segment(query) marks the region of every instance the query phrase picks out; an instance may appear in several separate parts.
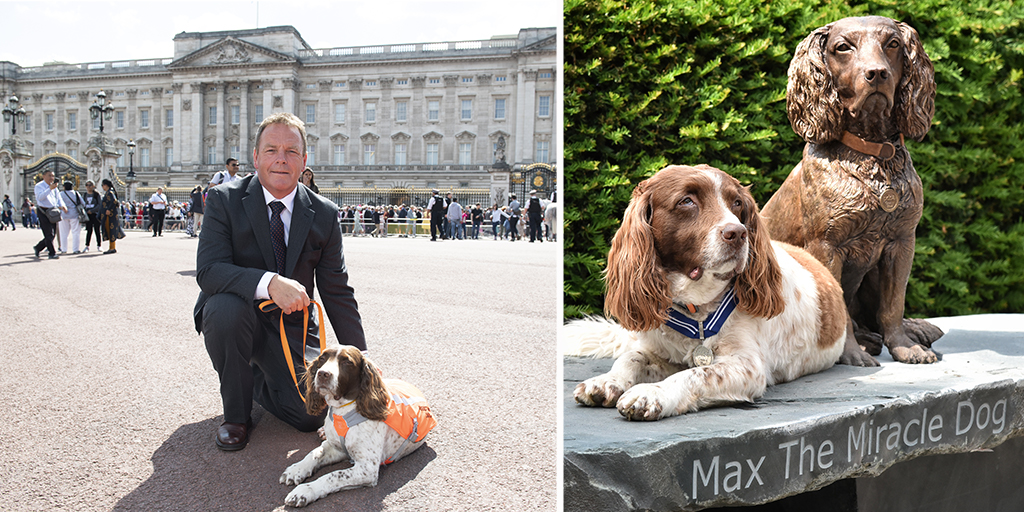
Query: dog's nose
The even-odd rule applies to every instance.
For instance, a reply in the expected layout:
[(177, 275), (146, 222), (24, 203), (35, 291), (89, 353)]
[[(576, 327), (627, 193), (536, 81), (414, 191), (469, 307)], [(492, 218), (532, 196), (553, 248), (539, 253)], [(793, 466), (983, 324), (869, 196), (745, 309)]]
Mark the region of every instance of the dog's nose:
[(724, 227), (721, 232), (721, 236), (726, 243), (733, 245), (739, 244), (746, 240), (747, 234), (747, 229), (742, 224), (732, 223)]
[(316, 377), (317, 381), (321, 383), (325, 383), (329, 382), (330, 378), (330, 373), (322, 369), (317, 371)]
[(868, 83), (874, 85), (878, 85), (888, 80), (889, 76), (889, 71), (884, 68), (874, 68), (868, 69), (865, 73), (865, 77)]

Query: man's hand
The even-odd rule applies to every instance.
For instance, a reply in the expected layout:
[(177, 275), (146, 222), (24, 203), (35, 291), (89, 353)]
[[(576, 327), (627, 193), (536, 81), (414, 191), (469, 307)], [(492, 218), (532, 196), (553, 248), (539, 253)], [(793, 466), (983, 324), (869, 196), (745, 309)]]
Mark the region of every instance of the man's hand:
[(274, 275), (267, 287), (268, 293), (275, 304), (279, 306), (284, 314), (289, 314), (309, 306), (310, 300), (303, 285), (297, 281), (278, 275)]

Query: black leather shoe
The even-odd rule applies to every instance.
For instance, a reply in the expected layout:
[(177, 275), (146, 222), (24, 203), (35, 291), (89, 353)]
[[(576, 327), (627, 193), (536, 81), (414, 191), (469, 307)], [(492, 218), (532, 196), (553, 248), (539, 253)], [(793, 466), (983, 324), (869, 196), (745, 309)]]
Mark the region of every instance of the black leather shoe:
[(40, 255), (41, 249), (37, 248), (33, 248), (35, 256), (36, 259), (40, 258)]
[(236, 451), (245, 448), (249, 439), (253, 426), (250, 418), (245, 424), (225, 422), (218, 429), (215, 442), (217, 447), (224, 451)]

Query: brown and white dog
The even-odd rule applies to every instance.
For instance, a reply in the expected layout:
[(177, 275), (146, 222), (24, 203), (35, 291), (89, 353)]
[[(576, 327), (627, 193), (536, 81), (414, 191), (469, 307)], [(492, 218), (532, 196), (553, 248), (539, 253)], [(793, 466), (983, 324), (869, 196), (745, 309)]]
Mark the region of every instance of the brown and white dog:
[[(563, 351), (566, 355), (617, 356), (610, 372), (581, 382), (574, 391), (575, 401), (586, 406), (617, 407), (622, 416), (632, 420), (655, 420), (722, 404), (755, 400), (770, 386), (829, 368), (837, 361), (847, 337), (847, 316), (840, 287), (824, 266), (803, 250), (770, 240), (752, 196), (736, 179), (713, 167), (669, 166), (637, 185), (608, 255), (606, 313), (620, 323), (594, 318), (571, 322), (562, 329)], [(697, 325), (692, 331), (704, 331), (704, 342), (676, 330), (669, 323)], [(723, 321), (721, 316), (735, 296), (735, 310)]]
[[(333, 492), (364, 486), (374, 486), (377, 482), (380, 465), (394, 462), (414, 451), (425, 442), (424, 436), (435, 424), (421, 393), (409, 384), (401, 381), (381, 378), (378, 370), (357, 348), (349, 346), (328, 347), (307, 371), (305, 378), (307, 412), (315, 415), (330, 407), (325, 423), (323, 443), (300, 461), (288, 467), (280, 477), (281, 484), (298, 485), (285, 499), (288, 506), (302, 507)], [(310, 483), (301, 483), (319, 468), (349, 459), (354, 466), (329, 473)], [(410, 433), (400, 434), (392, 425), (396, 408), (405, 415), (404, 420), (412, 427)]]

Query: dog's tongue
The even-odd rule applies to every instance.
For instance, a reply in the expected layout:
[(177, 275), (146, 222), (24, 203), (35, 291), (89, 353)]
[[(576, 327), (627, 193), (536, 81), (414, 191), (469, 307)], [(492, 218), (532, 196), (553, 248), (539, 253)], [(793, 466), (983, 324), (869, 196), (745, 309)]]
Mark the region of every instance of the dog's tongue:
[(688, 274), (689, 278), (693, 280), (699, 280), (700, 278), (703, 274), (703, 269), (700, 267), (696, 267)]

